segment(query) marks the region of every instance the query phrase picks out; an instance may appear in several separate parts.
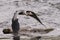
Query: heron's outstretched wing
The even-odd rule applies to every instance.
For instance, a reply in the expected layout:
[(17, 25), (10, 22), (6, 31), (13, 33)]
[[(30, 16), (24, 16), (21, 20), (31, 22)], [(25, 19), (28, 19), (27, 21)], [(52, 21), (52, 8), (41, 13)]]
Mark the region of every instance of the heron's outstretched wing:
[(29, 15), (34, 18), (38, 21), (43, 25), (44, 25), (41, 21), (36, 15), (33, 11), (32, 14), (33, 15)]
[[(25, 11), (27, 12), (31, 12), (33, 14), (31, 15), (26, 14), (29, 16), (30, 16), (34, 18), (38, 21), (43, 25), (44, 25), (36, 15), (35, 13), (30, 11)], [(24, 12), (20, 12), (19, 15), (26, 15), (25, 13)]]

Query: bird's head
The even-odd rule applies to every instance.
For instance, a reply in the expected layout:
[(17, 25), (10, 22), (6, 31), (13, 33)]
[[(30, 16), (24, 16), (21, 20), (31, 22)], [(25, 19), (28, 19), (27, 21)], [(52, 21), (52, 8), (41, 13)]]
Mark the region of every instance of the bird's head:
[(34, 15), (32, 13), (32, 11), (26, 11), (26, 16)]

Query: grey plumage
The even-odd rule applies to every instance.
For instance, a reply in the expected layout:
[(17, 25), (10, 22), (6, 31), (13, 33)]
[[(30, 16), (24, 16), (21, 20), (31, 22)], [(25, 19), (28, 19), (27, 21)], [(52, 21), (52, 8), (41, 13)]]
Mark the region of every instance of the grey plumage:
[(17, 16), (17, 10), (14, 14), (13, 19), (12, 17), (12, 22), (11, 26), (12, 26), (13, 33), (16, 33), (17, 34), (19, 30), (19, 24)]
[(14, 37), (13, 35), (13, 40), (20, 40), (20, 36), (19, 35), (18, 36), (20, 27), (19, 24), (17, 16), (18, 15), (17, 11), (18, 12), (17, 10), (14, 14), (13, 19), (12, 17), (12, 22), (11, 26), (12, 26), (13, 33)]

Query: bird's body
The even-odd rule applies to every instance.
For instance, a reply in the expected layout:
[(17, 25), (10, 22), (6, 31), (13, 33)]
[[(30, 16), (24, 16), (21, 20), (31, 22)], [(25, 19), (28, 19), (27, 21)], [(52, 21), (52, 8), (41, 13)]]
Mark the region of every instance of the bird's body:
[(12, 18), (12, 29), (15, 34), (16, 31), (16, 34), (19, 30), (19, 26), (18, 19), (14, 20)]
[(13, 17), (12, 19), (12, 23), (11, 27), (12, 25), (13, 34), (16, 35), (18, 34), (19, 30), (20, 29), (18, 20), (17, 16), (17, 12), (15, 12)]

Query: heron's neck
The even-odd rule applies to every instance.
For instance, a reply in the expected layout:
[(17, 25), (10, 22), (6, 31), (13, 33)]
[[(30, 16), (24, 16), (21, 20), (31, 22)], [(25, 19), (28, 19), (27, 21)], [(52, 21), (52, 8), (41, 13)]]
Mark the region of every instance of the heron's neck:
[(15, 13), (14, 12), (13, 20), (19, 19), (17, 17), (17, 15), (19, 14)]

